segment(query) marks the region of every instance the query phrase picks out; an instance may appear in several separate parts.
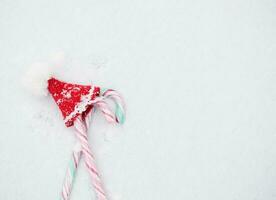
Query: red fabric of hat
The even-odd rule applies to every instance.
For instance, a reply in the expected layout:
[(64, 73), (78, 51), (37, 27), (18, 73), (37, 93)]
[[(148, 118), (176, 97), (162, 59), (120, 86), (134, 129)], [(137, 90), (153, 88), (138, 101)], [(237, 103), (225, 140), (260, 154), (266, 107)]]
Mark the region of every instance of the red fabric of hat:
[(86, 115), (92, 108), (93, 106), (88, 102), (95, 99), (100, 93), (100, 89), (101, 88), (88, 85), (82, 85), (63, 82), (58, 80), (54, 78), (52, 78), (48, 80), (48, 89), (49, 91), (62, 113), (64, 120), (66, 126), (69, 127), (73, 125), (76, 118), (77, 117), (82, 114)]

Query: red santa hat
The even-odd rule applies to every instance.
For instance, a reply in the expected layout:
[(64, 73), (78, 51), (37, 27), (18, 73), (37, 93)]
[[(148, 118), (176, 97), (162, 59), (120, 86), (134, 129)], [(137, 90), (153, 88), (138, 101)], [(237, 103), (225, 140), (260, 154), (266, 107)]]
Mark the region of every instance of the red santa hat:
[(35, 94), (44, 96), (50, 93), (60, 110), (64, 119), (65, 124), (68, 128), (73, 125), (75, 120), (78, 116), (82, 114), (86, 116), (93, 106), (92, 102), (100, 93), (100, 88), (96, 86), (90, 85), (83, 85), (68, 83), (59, 80), (54, 77), (53, 73), (53, 69), (46, 64), (36, 63), (31, 68), (27, 73), (25, 77), (24, 82), (25, 86), (29, 89)]
[(97, 95), (98, 97), (100, 93), (100, 88), (95, 86), (87, 85), (82, 85), (63, 82), (54, 78), (50, 78), (48, 81), (48, 89), (53, 98), (58, 106), (63, 116), (64, 120), (66, 126), (69, 127), (73, 125), (75, 119), (81, 114), (82, 114), (86, 115), (92, 108), (91, 101), (93, 101)]

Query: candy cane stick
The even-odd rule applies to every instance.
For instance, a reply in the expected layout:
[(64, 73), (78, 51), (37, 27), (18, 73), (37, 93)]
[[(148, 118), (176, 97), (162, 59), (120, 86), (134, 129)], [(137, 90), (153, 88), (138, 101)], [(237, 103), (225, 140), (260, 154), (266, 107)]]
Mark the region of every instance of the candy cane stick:
[(97, 199), (101, 200), (105, 200), (107, 199), (104, 191), (103, 185), (101, 182), (100, 178), (95, 162), (94, 156), (93, 156), (88, 143), (88, 138), (87, 136), (90, 118), (91, 115), (90, 112), (84, 120), (81, 116), (77, 118), (74, 124), (76, 131), (76, 135), (79, 141), (77, 145), (77, 146), (81, 145), (81, 149), (77, 148), (73, 151), (72, 157), (69, 163), (69, 166), (66, 173), (66, 176), (62, 190), (62, 199), (65, 200), (69, 200), (70, 195), (75, 177), (77, 168), (82, 154), (84, 155), (85, 163), (86, 166), (91, 177), (92, 182), (96, 193)]
[(89, 147), (87, 130), (85, 125), (85, 121), (80, 118), (82, 117), (78, 117), (75, 122), (74, 125), (77, 131), (76, 130), (76, 135), (80, 143), (82, 148), (82, 152), (84, 156), (84, 160), (92, 181), (92, 183), (94, 187), (97, 198), (97, 199), (101, 200), (105, 200), (107, 199), (106, 195), (104, 191), (103, 185), (100, 178), (95, 162), (94, 156), (92, 154), (90, 147)]
[[(80, 115), (75, 121), (74, 125), (77, 131), (76, 134), (77, 137), (81, 146), (81, 150), (77, 148), (73, 153), (72, 158), (69, 164), (69, 167), (67, 171), (62, 191), (62, 200), (68, 200), (71, 192), (73, 183), (78, 165), (80, 158), (82, 154), (84, 155), (85, 163), (91, 178), (96, 193), (97, 199), (101, 200), (105, 200), (107, 199), (95, 162), (95, 160), (89, 147), (88, 138), (88, 130), (91, 119), (91, 115), (92, 111), (90, 111), (86, 117)], [(92, 105), (99, 109), (104, 115), (107, 121), (113, 123), (123, 123), (125, 116), (125, 108), (123, 100), (119, 94), (116, 91), (108, 89), (102, 93), (102, 97), (98, 97), (94, 100)], [(106, 101), (107, 97), (113, 100), (116, 106), (115, 114), (111, 109)], [(72, 168), (72, 163), (74, 164)]]

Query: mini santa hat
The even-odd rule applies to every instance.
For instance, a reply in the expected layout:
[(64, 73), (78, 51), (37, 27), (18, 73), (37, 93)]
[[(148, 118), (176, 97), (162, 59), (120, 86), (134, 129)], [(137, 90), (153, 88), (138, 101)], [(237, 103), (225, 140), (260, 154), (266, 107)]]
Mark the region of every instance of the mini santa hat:
[(96, 86), (88, 85), (73, 84), (58, 80), (54, 75), (55, 70), (53, 64), (50, 68), (50, 65), (45, 63), (36, 63), (32, 65), (32, 66), (23, 78), (23, 82), (26, 88), (36, 95), (45, 96), (50, 93), (60, 110), (64, 119), (65, 124), (68, 128), (73, 125), (75, 120), (79, 115), (83, 114), (84, 118), (93, 107), (93, 101), (96, 97), (100, 95), (100, 88)]
[(96, 96), (99, 96), (100, 92), (100, 88), (95, 86), (87, 85), (83, 85), (68, 83), (59, 80), (55, 78), (50, 78), (48, 81), (48, 89), (53, 98), (58, 106), (63, 116), (65, 124), (68, 128), (74, 124), (74, 120), (81, 114), (87, 115), (87, 113), (91, 110), (93, 106), (92, 103)]

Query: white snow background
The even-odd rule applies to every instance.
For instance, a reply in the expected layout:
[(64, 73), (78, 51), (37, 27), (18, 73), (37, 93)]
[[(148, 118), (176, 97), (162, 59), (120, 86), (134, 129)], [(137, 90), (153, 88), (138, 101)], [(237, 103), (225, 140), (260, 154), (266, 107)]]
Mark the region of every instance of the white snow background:
[[(272, 0), (194, 0), (139, 0), (135, 1), (119, 0), (88, 0), (84, 1), (58, 0), (0, 0), (0, 162), (0, 200), (49, 200), (58, 199), (71, 151), (75, 143), (74, 131), (64, 126), (60, 112), (51, 97), (40, 98), (33, 96), (22, 87), (21, 80), (24, 73), (33, 62), (46, 60), (58, 51), (66, 52), (66, 64), (61, 76), (66, 81), (81, 83), (91, 83), (116, 89), (122, 93), (127, 103), (127, 119), (124, 126), (109, 125), (100, 114), (96, 113), (90, 130), (91, 146), (94, 151), (109, 194), (114, 200), (276, 200), (276, 194), (276, 61), (276, 1)], [(78, 172), (72, 195), (72, 200), (95, 199), (93, 189), (83, 162)]]

